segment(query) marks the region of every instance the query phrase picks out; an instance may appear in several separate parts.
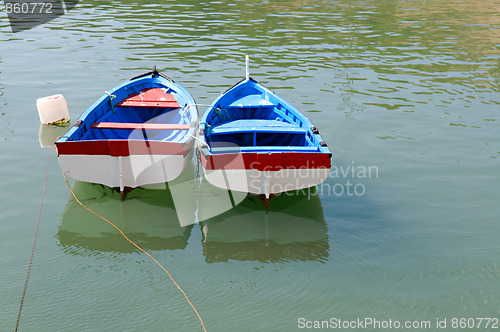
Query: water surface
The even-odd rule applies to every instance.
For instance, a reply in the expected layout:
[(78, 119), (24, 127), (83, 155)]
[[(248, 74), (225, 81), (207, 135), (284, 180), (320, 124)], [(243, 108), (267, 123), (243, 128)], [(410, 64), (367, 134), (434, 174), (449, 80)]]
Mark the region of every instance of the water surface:
[[(159, 4), (150, 1), (84, 2), (65, 15), (32, 30), (11, 34), (5, 14), (0, 21), (0, 166), (1, 170), (0, 259), (0, 329), (13, 331), (21, 297), (47, 164), (51, 160), (33, 267), (20, 324), (20, 331), (201, 331), (200, 323), (180, 292), (154, 263), (119, 237), (116, 232), (81, 208), (71, 199), (53, 150), (40, 148), (38, 138), (39, 122), (34, 101), (40, 97), (62, 92), (65, 97), (73, 120), (105, 91), (155, 65), (186, 88), (200, 104), (207, 104), (244, 75), (244, 54), (251, 56), (251, 75), (304, 112), (318, 128), (333, 151), (334, 174), (317, 190), (318, 196), (301, 193), (276, 198), (267, 213), (255, 198), (248, 197), (237, 207), (217, 217), (189, 227), (178, 226), (170, 192), (139, 190), (124, 203), (107, 188), (74, 182), (75, 189), (93, 208), (105, 214), (166, 266), (195, 304), (209, 331), (298, 331), (298, 319), (321, 320), (372, 317), (381, 320), (429, 320), (435, 325), (436, 318), (500, 317), (499, 170), (500, 37), (500, 5), (492, 1), (302, 1), (215, 1), (211, 2), (169, 1)], [(369, 175), (357, 172), (372, 166), (379, 170)], [(358, 184), (358, 194), (347, 191)]]

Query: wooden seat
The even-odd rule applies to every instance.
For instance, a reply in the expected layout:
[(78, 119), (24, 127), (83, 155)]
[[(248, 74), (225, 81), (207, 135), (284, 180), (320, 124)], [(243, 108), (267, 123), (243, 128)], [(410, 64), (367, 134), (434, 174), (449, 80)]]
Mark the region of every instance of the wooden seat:
[(98, 129), (125, 129), (132, 130), (136, 129), (153, 130), (189, 130), (191, 126), (190, 124), (172, 124), (150, 123), (128, 123), (106, 122), (95, 122), (91, 124), (91, 128)]
[(211, 131), (211, 135), (231, 134), (240, 133), (284, 133), (305, 134), (307, 130), (294, 124), (284, 122), (275, 120), (255, 119), (242, 119), (244, 120), (239, 120), (228, 122), (213, 128)]
[(153, 88), (149, 89), (145, 89), (137, 93), (132, 94), (127, 97), (115, 105), (121, 107), (150, 107), (173, 108), (179, 108), (180, 106), (177, 101), (172, 94), (166, 93), (163, 89), (157, 88)]

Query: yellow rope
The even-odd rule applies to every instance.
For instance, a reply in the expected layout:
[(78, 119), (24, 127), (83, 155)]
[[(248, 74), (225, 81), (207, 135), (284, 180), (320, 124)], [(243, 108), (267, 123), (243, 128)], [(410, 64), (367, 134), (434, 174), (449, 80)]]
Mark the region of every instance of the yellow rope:
[(199, 319), (203, 329), (206, 332), (206, 329), (203, 321), (197, 310), (189, 299), (187, 295), (177, 283), (173, 278), (166, 268), (161, 265), (151, 254), (147, 252), (130, 239), (115, 225), (110, 221), (89, 208), (82, 203), (76, 196), (70, 185), (64, 172), (63, 173), (64, 179), (70, 191), (77, 202), (84, 208), (88, 211), (101, 219), (105, 221), (117, 230), (127, 241), (133, 245), (142, 252), (149, 256), (160, 268), (164, 270), (167, 274), (171, 280), (183, 295), (194, 311)]

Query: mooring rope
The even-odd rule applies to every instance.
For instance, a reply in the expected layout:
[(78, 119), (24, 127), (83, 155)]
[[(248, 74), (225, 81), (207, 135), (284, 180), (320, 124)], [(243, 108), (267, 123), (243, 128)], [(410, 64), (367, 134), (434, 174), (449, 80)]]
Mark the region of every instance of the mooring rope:
[(33, 260), (37, 237), (40, 222), (43, 203), (46, 187), (48, 176), (49, 166), (50, 168), (51, 151), (49, 150), (44, 182), (43, 185), (41, 198), (38, 215), (36, 223), (35, 230), (30, 259), (28, 264), (28, 268), (23, 290), (20, 302), (20, 305), (16, 322), (15, 328), (15, 332), (17, 332), (19, 325), (23, 306), (28, 284), (29, 279)]
[(204, 332), (206, 332), (206, 328), (204, 323), (200, 315), (195, 307), (189, 299), (187, 295), (174, 279), (167, 269), (160, 264), (152, 255), (143, 249), (134, 242), (127, 237), (117, 226), (107, 219), (89, 208), (85, 205), (79, 200), (74, 192), (71, 187), (64, 172), (63, 173), (64, 179), (71, 193), (76, 201), (80, 205), (88, 211), (96, 216), (101, 219), (105, 221), (117, 230), (125, 239), (139, 250), (147, 255), (168, 275), (170, 279), (183, 295), (196, 314), (202, 326)]
[(115, 113), (115, 110), (112, 100), (116, 98), (116, 95), (112, 94), (107, 91), (104, 92), (109, 96), (109, 100), (111, 108), (113, 113)]

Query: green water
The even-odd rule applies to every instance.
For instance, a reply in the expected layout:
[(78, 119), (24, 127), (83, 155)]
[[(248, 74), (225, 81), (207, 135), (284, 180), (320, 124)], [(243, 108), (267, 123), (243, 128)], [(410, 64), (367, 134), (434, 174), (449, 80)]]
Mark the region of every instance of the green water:
[[(75, 182), (75, 191), (92, 208), (111, 219), (171, 271), (198, 310), (209, 331), (296, 331), (304, 321), (375, 319), (382, 321), (431, 321), (428, 331), (436, 330), (436, 319), (447, 320), (447, 330), (452, 330), (452, 318), (500, 318), (500, 177), (499, 115), (500, 111), (500, 4), (488, 0), (448, 1), (248, 1), (169, 1), (159, 4), (150, 1), (84, 2), (62, 17), (28, 31), (12, 34), (4, 11), (0, 20), (0, 331), (13, 331), (21, 299), (48, 160), (50, 164), (33, 265), (19, 326), (19, 331), (202, 331), (201, 325), (191, 308), (163, 271), (124, 240), (113, 229), (81, 208), (70, 197), (53, 150), (39, 148), (39, 123), (35, 102), (40, 97), (62, 92), (68, 102), (72, 121), (105, 91), (155, 65), (190, 91), (199, 104), (207, 104), (244, 75), (244, 54), (251, 56), (251, 75), (304, 112), (319, 129), (333, 152), (332, 175), (317, 191), (319, 195), (297, 194), (274, 198), (267, 213), (258, 200), (248, 197), (237, 207), (200, 224), (180, 228), (170, 191), (136, 190), (125, 203), (106, 188)], [(362, 330), (389, 330), (366, 325)], [(482, 323), (480, 330), (497, 330)]]

